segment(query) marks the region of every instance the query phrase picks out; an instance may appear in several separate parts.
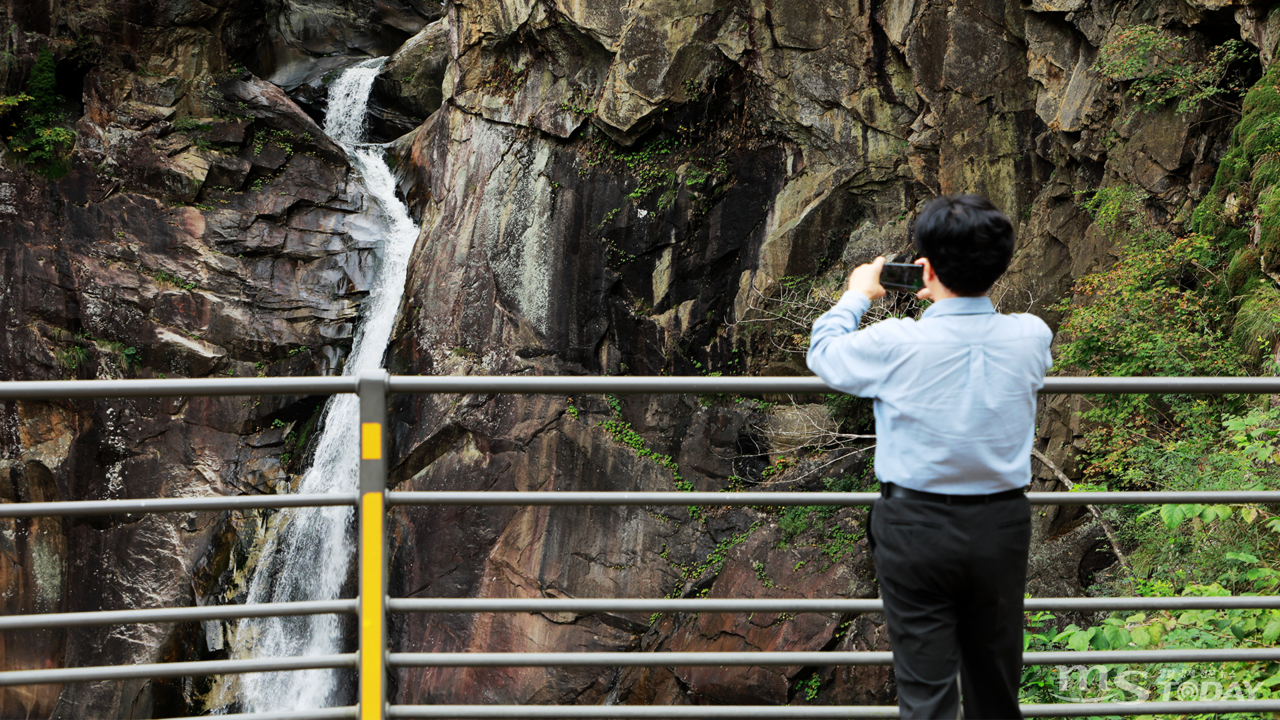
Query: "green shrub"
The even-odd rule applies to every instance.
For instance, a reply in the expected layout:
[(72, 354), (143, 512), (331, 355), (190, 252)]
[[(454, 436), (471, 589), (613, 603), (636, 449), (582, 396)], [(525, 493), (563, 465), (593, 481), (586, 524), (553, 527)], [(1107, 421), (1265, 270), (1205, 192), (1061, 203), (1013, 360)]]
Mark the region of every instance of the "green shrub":
[(57, 91), (56, 64), (52, 53), (48, 47), (42, 47), (28, 79), (27, 91), (31, 98), (27, 110), (31, 119), (43, 120), (43, 124), (48, 124), (58, 111), (61, 99)]
[(1142, 109), (1153, 110), (1177, 100), (1176, 113), (1191, 113), (1207, 102), (1234, 111), (1230, 98), (1243, 89), (1241, 78), (1232, 75), (1233, 66), (1256, 55), (1244, 42), (1229, 40), (1211, 49), (1204, 60), (1193, 57), (1185, 39), (1168, 35), (1152, 25), (1137, 25), (1123, 30), (1101, 48), (1094, 65), (1099, 74), (1113, 82), (1130, 82), (1127, 93)]

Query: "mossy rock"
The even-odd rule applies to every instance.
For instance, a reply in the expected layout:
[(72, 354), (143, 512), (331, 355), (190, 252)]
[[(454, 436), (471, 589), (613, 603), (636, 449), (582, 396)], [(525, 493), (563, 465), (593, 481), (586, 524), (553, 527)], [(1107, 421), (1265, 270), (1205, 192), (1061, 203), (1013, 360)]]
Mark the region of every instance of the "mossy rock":
[(1220, 245), (1229, 250), (1239, 250), (1249, 244), (1250, 237), (1248, 232), (1239, 228), (1226, 228), (1220, 234)]
[(1229, 265), (1227, 273), (1227, 281), (1232, 294), (1241, 294), (1250, 280), (1261, 276), (1261, 268), (1257, 249), (1250, 247), (1244, 247), (1235, 254)]
[(1280, 290), (1269, 284), (1259, 284), (1249, 292), (1237, 313), (1232, 331), (1232, 339), (1242, 350), (1256, 361), (1260, 358), (1263, 352), (1275, 347), (1280, 340)]
[(1245, 96), (1242, 109), (1246, 116), (1257, 112), (1261, 112), (1274, 115), (1280, 113), (1280, 63), (1273, 63), (1268, 69), (1264, 75)]
[(1239, 237), (1229, 234), (1230, 229), (1223, 220), (1223, 203), (1231, 193), (1236, 193), (1244, 202), (1258, 207), (1263, 216), (1263, 235), (1258, 246), (1269, 268), (1280, 259), (1280, 228), (1275, 227), (1275, 213), (1268, 219), (1263, 200), (1280, 182), (1280, 63), (1275, 63), (1245, 96), (1242, 106), (1243, 115), (1233, 130), (1230, 149), (1219, 164), (1212, 188), (1192, 216), (1191, 227), (1194, 231), (1217, 237), (1219, 247), (1236, 248), (1240, 246)]
[(1224, 206), (1221, 198), (1216, 197), (1216, 193), (1210, 193), (1197, 207), (1192, 216), (1191, 229), (1197, 233), (1215, 237), (1220, 236), (1226, 227), (1222, 217)]
[(1258, 245), (1265, 267), (1274, 268), (1280, 264), (1280, 192), (1275, 188), (1269, 188), (1261, 193), (1257, 203), (1260, 229)]

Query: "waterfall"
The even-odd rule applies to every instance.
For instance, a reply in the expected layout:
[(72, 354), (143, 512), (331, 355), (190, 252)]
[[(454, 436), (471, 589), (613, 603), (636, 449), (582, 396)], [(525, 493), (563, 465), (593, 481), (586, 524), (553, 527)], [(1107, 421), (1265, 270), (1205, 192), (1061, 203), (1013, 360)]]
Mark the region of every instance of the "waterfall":
[[(344, 147), (372, 202), (368, 209), (381, 236), (377, 268), (343, 373), (349, 375), (380, 368), (404, 289), (408, 260), (419, 231), (395, 193), (396, 184), (379, 145), (361, 145), (372, 83), (386, 58), (378, 58), (350, 67), (330, 85), (325, 132)], [(250, 603), (336, 599), (347, 577), (354, 545), (349, 535), (354, 514), (350, 508), (285, 509), (271, 518), (263, 553), (249, 585), (248, 599)], [(324, 408), (314, 458), (299, 484), (299, 493), (355, 493), (358, 486), (358, 397), (349, 394), (333, 396)], [(291, 618), (245, 619), (236, 628), (233, 657), (268, 657), (336, 653), (341, 651), (343, 620), (334, 614)], [(239, 699), (245, 712), (316, 709), (333, 704), (338, 687), (338, 670), (314, 670), (242, 675), (239, 681)]]

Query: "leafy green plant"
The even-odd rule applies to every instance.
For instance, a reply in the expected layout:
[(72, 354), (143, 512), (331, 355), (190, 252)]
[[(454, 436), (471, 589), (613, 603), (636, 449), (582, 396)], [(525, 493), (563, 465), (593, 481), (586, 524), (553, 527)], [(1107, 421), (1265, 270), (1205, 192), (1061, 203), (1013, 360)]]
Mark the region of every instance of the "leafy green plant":
[(516, 68), (504, 58), (498, 58), (490, 67), (484, 78), (477, 85), (480, 89), (488, 90), (507, 98), (511, 98), (523, 85), (527, 76), (528, 67)]
[(211, 131), (214, 127), (210, 124), (204, 123), (201, 119), (190, 116), (184, 116), (173, 121), (173, 129), (179, 132), (204, 132)]
[(159, 284), (188, 290), (192, 290), (198, 287), (196, 283), (191, 281), (185, 280), (169, 272), (162, 270), (147, 272)]
[(74, 372), (88, 361), (89, 355), (88, 349), (80, 345), (73, 345), (56, 353), (56, 357), (59, 365), (65, 370), (70, 372)]
[(44, 47), (38, 52), (36, 61), (28, 78), (26, 92), (0, 99), (0, 116), (19, 108), (22, 116), (14, 135), (10, 136), (11, 149), (33, 165), (36, 171), (48, 177), (57, 178), (70, 170), (69, 157), (76, 141), (75, 131), (60, 125), (64, 120), (60, 108), (62, 98), (57, 90), (56, 63), (50, 48)]
[(27, 91), (31, 97), (27, 110), (30, 114), (28, 122), (39, 122), (48, 123), (57, 113), (61, 99), (57, 91), (56, 62), (50, 49), (46, 46), (40, 49), (27, 82)]
[(806, 700), (811, 701), (816, 699), (821, 686), (821, 677), (815, 672), (812, 676), (805, 680), (798, 682), (796, 686), (797, 691), (802, 692)]
[(1153, 110), (1176, 100), (1177, 113), (1190, 113), (1209, 102), (1233, 113), (1236, 107), (1229, 98), (1243, 90), (1243, 78), (1231, 72), (1241, 62), (1256, 55), (1246, 44), (1238, 40), (1229, 40), (1211, 49), (1202, 61), (1193, 56), (1187, 40), (1172, 36), (1151, 25), (1137, 25), (1123, 30), (1101, 48), (1094, 65), (1095, 70), (1112, 82), (1130, 82), (1128, 93), (1142, 109)]
[(17, 109), (24, 103), (29, 101), (33, 98), (25, 93), (20, 93), (16, 95), (10, 95), (0, 96), (0, 118)]
[[(1143, 208), (1145, 195), (1130, 188), (1107, 188), (1081, 204), (1121, 249), (1120, 259), (1109, 269), (1083, 277), (1078, 283), (1075, 297), (1056, 306), (1066, 316), (1059, 330), (1058, 368), (1098, 375), (1145, 376), (1234, 376), (1244, 374), (1245, 360), (1223, 330), (1230, 327), (1231, 303), (1222, 286), (1220, 271), (1223, 256), (1212, 237), (1195, 233), (1179, 238), (1151, 222)], [(1143, 396), (1115, 396), (1092, 398), (1093, 407), (1084, 416), (1094, 423), (1086, 434), (1086, 446), (1091, 455), (1086, 478), (1121, 477), (1134, 465), (1131, 451), (1138, 446), (1176, 437), (1189, 429), (1212, 434), (1220, 424), (1220, 413), (1230, 410), (1239, 399), (1220, 397), (1210, 400), (1168, 394), (1158, 398)]]
[[(671, 562), (680, 572), (678, 585), (667, 597), (678, 597), (684, 583), (698, 580), (709, 574), (714, 575), (721, 571), (732, 549), (744, 543), (761, 525), (760, 521), (756, 521), (744, 531), (734, 534), (720, 541), (707, 555), (703, 560), (684, 564)], [(668, 557), (664, 548), (663, 557)]]

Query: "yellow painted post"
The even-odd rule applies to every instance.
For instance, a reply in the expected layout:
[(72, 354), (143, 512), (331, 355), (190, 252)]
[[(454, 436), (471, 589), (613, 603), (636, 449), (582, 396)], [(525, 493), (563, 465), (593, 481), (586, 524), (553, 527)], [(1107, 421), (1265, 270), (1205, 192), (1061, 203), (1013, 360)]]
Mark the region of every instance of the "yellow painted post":
[(358, 379), (361, 431), (360, 491), (359, 512), (359, 617), (360, 621), (359, 640), (360, 669), (359, 720), (384, 720), (386, 713), (386, 617), (385, 498), (387, 465), (384, 453), (388, 379), (386, 370), (362, 374)]

